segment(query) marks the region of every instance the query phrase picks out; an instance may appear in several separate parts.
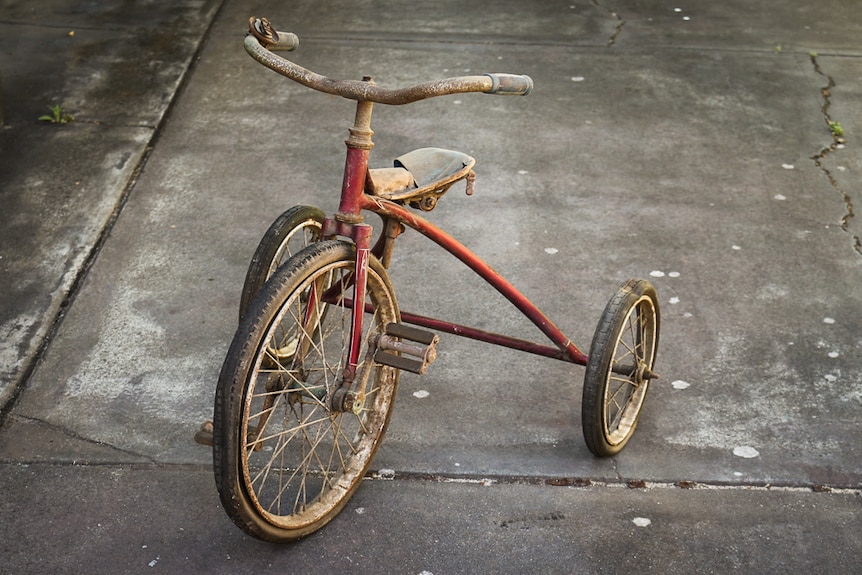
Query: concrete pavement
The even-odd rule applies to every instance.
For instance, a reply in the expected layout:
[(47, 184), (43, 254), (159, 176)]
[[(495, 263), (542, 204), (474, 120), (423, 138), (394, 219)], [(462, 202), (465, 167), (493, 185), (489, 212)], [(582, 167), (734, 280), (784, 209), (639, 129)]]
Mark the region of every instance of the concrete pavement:
[[(4, 491), (1, 555), (9, 569), (60, 572), (245, 572), (294, 570), (410, 573), (531, 572), (846, 572), (858, 563), (862, 469), (858, 425), (862, 396), (862, 257), (858, 216), (862, 85), (861, 21), (851, 1), (708, 4), (687, 1), (647, 7), (638, 2), (391, 3), (384, 9), (354, 4), (184, 2), (132, 12), (122, 3), (0, 2), (0, 70), (6, 126), (0, 131), (2, 332), (0, 466)], [(374, 466), (396, 470), (395, 481), (367, 481), (339, 518), (323, 532), (291, 547), (271, 547), (244, 537), (219, 509), (207, 451), (190, 440), (200, 421), (211, 416), (214, 383), (233, 331), (244, 269), (263, 230), (279, 212), (299, 202), (334, 210), (352, 104), (296, 86), (255, 64), (241, 47), (249, 10), (301, 35), (296, 62), (337, 79), (371, 74), (386, 87), (486, 70), (531, 74), (537, 87), (529, 98), (451, 97), (395, 108), (375, 107), (376, 166), (410, 149), (435, 144), (477, 157), (476, 196), (450, 191), (431, 216), (529, 294), (583, 348), (615, 286), (630, 276), (654, 281), (663, 307), (659, 371), (634, 440), (613, 460), (595, 460), (582, 444), (579, 416), (581, 369), (443, 336), (439, 359), (423, 377), (404, 376), (392, 424)], [(391, 272), (402, 309), (457, 318), (468, 324), (534, 338), (535, 332), (486, 289), (414, 234), (402, 238)], [(78, 121), (60, 126), (35, 121), (53, 103), (62, 104)], [(829, 131), (829, 120), (842, 125), (843, 144)]]

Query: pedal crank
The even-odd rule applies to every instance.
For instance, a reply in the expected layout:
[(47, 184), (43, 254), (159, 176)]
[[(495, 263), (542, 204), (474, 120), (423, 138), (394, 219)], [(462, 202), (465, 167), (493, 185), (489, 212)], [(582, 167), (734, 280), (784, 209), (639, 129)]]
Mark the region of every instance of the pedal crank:
[(374, 362), (418, 374), (424, 374), (428, 366), (435, 360), (437, 355), (436, 346), (440, 337), (433, 333), (395, 322), (387, 324), (385, 332), (378, 337), (376, 343), (377, 350), (374, 357)]

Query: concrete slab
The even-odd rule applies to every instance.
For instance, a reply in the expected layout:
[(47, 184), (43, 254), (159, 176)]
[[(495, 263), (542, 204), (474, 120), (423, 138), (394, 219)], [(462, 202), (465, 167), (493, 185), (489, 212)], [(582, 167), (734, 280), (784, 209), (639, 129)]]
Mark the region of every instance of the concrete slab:
[[(1, 501), (0, 548), (5, 568), (13, 572), (102, 573), (200, 572), (237, 575), (265, 572), (331, 573), (345, 568), (354, 573), (648, 573), (675, 574), (744, 572), (782, 575), (788, 571), (834, 573), (853, 572), (862, 548), (857, 534), (862, 524), (858, 494), (772, 490), (708, 490), (659, 487), (640, 489), (599, 486), (581, 488), (532, 485), (441, 483), (422, 481), (366, 481), (345, 509), (323, 532), (292, 545), (278, 546), (247, 538), (221, 512), (208, 470), (185, 467), (19, 466), (1, 465), (0, 482), (10, 487)], [(73, 484), (75, 497), (62, 496)]]
[[(6, 404), (18, 391), (75, 282), (107, 228), (181, 80), (219, 3), (202, 1), (183, 2), (166, 11), (155, 11), (121, 2), (80, 3), (54, 2), (27, 3), (5, 0), (0, 3), (0, 52), (3, 56), (5, 126), (0, 132), (0, 200), (5, 230), (0, 236), (0, 290), (5, 295), (0, 303), (0, 407)], [(72, 124), (54, 125), (36, 120), (56, 104), (76, 119)]]
[(598, 4), (605, 6), (620, 18), (623, 26), (616, 40), (620, 47), (641, 47), (702, 48), (735, 51), (792, 52), (807, 53), (811, 51), (841, 53), (859, 56), (859, 44), (853, 40), (862, 30), (862, 25), (852, 4), (839, 0), (827, 0), (815, 3), (800, 2), (764, 3), (751, 3), (744, 0), (733, 0), (717, 3), (703, 3), (690, 0), (678, 0), (660, 7), (635, 0), (601, 0)]
[(152, 129), (134, 127), (114, 128), (81, 123), (66, 126), (40, 125), (23, 129), (10, 125), (0, 136), (0, 172), (4, 231), (0, 240), (3, 297), (0, 302), (0, 331), (3, 337), (0, 346), (0, 397), (2, 405), (12, 397), (42, 345), (58, 314), (62, 312), (65, 300), (122, 197), (122, 193), (133, 174), (153, 134)]

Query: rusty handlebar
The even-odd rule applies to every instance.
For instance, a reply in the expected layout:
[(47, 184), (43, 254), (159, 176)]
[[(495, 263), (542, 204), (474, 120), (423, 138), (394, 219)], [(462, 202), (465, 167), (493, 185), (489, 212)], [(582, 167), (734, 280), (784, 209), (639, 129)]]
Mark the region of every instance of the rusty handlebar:
[(501, 95), (527, 95), (532, 91), (533, 81), (529, 76), (502, 73), (455, 77), (437, 81), (426, 82), (399, 89), (391, 89), (378, 86), (370, 81), (334, 80), (308, 70), (272, 52), (271, 50), (291, 51), (298, 47), (299, 39), (295, 34), (278, 31), (261, 38), (259, 25), (262, 21), (268, 26), (268, 20), (251, 18), (250, 23), (250, 33), (245, 37), (244, 44), (246, 51), (257, 61), (276, 72), (299, 83), (315, 90), (353, 100), (392, 105), (402, 105), (433, 97), (451, 94), (477, 92)]

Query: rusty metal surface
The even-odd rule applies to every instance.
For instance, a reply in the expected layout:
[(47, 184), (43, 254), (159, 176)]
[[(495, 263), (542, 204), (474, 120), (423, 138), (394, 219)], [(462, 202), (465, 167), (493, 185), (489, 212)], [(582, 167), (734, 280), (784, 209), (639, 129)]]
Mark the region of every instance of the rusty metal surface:
[(350, 99), (392, 105), (403, 105), (438, 96), (474, 92), (522, 95), (528, 95), (532, 88), (532, 82), (529, 78), (506, 74), (497, 75), (493, 74), (466, 76), (424, 82), (401, 89), (386, 88), (365, 82), (352, 80), (334, 80), (306, 69), (270, 51), (253, 35), (248, 35), (245, 40), (246, 50), (254, 59), (274, 71), (312, 89)]

